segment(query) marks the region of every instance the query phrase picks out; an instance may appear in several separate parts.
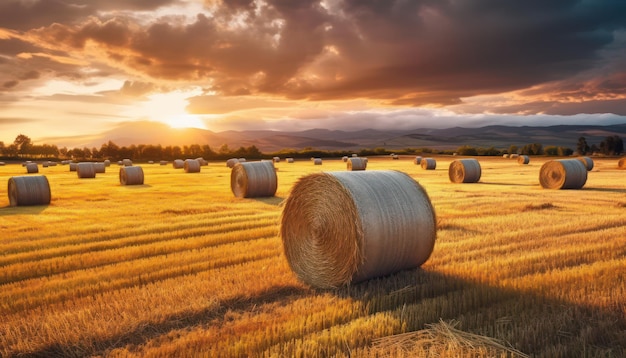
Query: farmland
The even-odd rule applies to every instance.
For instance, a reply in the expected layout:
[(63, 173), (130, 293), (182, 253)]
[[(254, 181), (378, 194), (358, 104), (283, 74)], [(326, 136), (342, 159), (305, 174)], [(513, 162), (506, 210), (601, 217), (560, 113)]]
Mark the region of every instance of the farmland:
[[(0, 189), (0, 356), (267, 356), (409, 356), (429, 350), (428, 341), (416, 339), (401, 347), (393, 338), (443, 322), (453, 323), (460, 331), (491, 338), (528, 355), (542, 357), (621, 357), (626, 351), (626, 171), (617, 169), (617, 159), (597, 159), (583, 190), (546, 190), (539, 187), (538, 170), (547, 159), (533, 157), (527, 166), (504, 158), (479, 158), (482, 168), (480, 183), (450, 184), (447, 168), (453, 157), (437, 157), (437, 170), (424, 170), (413, 164), (411, 156), (398, 159), (370, 158), (367, 170), (396, 169), (413, 176), (427, 190), (437, 215), (437, 240), (431, 258), (420, 268), (334, 290), (313, 289), (299, 282), (291, 271), (283, 253), (279, 232), (281, 204), (298, 178), (312, 172), (346, 170), (342, 160), (325, 160), (320, 167), (308, 161), (277, 162), (278, 189), (274, 198), (236, 199), (230, 191), (230, 170), (221, 162), (212, 162), (199, 173), (187, 173), (170, 165), (143, 164), (146, 185), (120, 186), (115, 164), (94, 179), (79, 179), (65, 165), (38, 169), (49, 178), (53, 199), (49, 206), (9, 207), (5, 183)], [(26, 173), (20, 165), (0, 166), (0, 181)], [(448, 354), (480, 352), (480, 347), (448, 347)]]

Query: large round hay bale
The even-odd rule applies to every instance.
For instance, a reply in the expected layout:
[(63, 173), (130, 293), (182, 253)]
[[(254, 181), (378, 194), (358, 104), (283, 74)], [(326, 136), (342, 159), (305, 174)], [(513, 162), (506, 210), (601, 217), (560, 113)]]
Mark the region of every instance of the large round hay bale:
[(434, 209), (426, 192), (418, 183), (405, 173), (385, 170), (381, 171), (331, 172), (311, 174), (301, 178), (297, 181), (285, 203), (281, 219), (281, 236), (286, 257), (291, 268), (300, 280), (312, 286), (323, 288), (336, 287), (417, 267), (424, 263), (432, 253), (436, 237), (436, 219)]
[(367, 160), (364, 158), (354, 157), (350, 157), (347, 162), (347, 170), (349, 171), (353, 171), (366, 170), (367, 164)]
[(475, 159), (471, 158), (463, 159), (455, 160), (450, 163), (449, 170), (449, 178), (451, 182), (456, 183), (474, 183), (478, 182), (481, 176), (481, 167), (479, 161)]
[(266, 162), (260, 162), (238, 163), (234, 166), (231, 172), (231, 189), (234, 195), (239, 198), (262, 197), (270, 197), (275, 195), (277, 188), (277, 177), (273, 162), (270, 161)]
[(97, 173), (105, 173), (106, 171), (106, 166), (104, 162), (95, 162), (97, 163), (93, 163), (94, 169), (96, 174)]
[(123, 165), (126, 166), (132, 166), (133, 164), (131, 159), (123, 159), (122, 162)]
[(576, 158), (579, 160), (584, 164), (587, 170), (587, 171), (591, 171), (593, 169), (594, 165), (594, 160), (589, 157), (584, 156), (582, 157)]
[(26, 163), (25, 168), (26, 168), (26, 172), (30, 174), (37, 173), (39, 172), (38, 164), (36, 163), (32, 163), (32, 162), (30, 163)]
[(517, 159), (518, 164), (523, 165), (529, 164), (530, 158), (528, 155), (519, 155)]
[(587, 169), (581, 161), (577, 159), (562, 159), (560, 160), (555, 160), (544, 163), (541, 168), (539, 178), (541, 186), (548, 189), (579, 189), (583, 187), (587, 179)]
[(184, 162), (184, 171), (187, 173), (199, 173), (201, 170), (201, 164), (198, 160), (194, 159), (186, 159)]
[(626, 169), (626, 157), (622, 158), (618, 161), (618, 168), (621, 169)]
[(313, 164), (316, 165), (322, 165), (322, 159), (320, 158), (314, 158), (313, 160)]
[(80, 178), (95, 178), (96, 176), (96, 172), (93, 163), (89, 162), (81, 162), (77, 164), (76, 171), (79, 179)]
[(17, 176), (9, 178), (8, 183), (8, 193), (10, 206), (45, 205), (50, 204), (51, 198), (51, 192), (49, 182), (45, 176), (39, 175), (41, 176)]
[(231, 158), (226, 161), (226, 165), (228, 168), (232, 168), (236, 165), (235, 164), (239, 163), (239, 160), (236, 158)]
[(75, 172), (77, 169), (77, 163), (71, 162), (69, 164), (69, 171), (71, 172)]
[(121, 185), (144, 185), (144, 174), (143, 169), (139, 166), (130, 166), (128, 167), (121, 167), (119, 173), (119, 179)]
[(422, 165), (421, 164), (423, 158), (420, 156), (416, 156), (414, 159), (414, 164), (418, 165)]
[(184, 168), (184, 164), (185, 162), (181, 159), (177, 159), (173, 161), (173, 168), (176, 169), (182, 169)]
[(421, 164), (422, 169), (429, 170), (435, 170), (436, 168), (436, 160), (433, 158), (422, 158), (420, 166)]

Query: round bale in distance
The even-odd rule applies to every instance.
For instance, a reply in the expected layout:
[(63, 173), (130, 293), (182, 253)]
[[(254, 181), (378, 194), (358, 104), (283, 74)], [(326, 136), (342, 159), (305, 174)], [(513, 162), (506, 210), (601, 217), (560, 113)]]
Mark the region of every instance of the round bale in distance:
[(320, 158), (314, 158), (313, 161), (314, 165), (322, 165), (322, 159)]
[(294, 163), (294, 158), (290, 157), (288, 157), (287, 159), (286, 157), (286, 162), (289, 163)]
[(201, 164), (198, 160), (194, 159), (186, 159), (184, 162), (184, 171), (187, 173), (199, 173), (201, 170)]
[(528, 155), (519, 155), (517, 159), (518, 164), (523, 165), (529, 164), (530, 158)]
[(121, 167), (119, 173), (120, 185), (144, 185), (144, 174), (143, 169), (139, 166), (130, 166), (128, 167)]
[(76, 172), (77, 168), (77, 164), (79, 163), (70, 162), (69, 165), (69, 171), (72, 172)]
[(430, 256), (434, 247), (436, 236), (436, 219), (434, 210), (426, 191), (407, 174), (397, 171), (383, 170), (379, 171), (335, 172), (317, 173), (300, 178), (293, 187), (283, 209), (280, 230), (285, 254), (291, 268), (300, 280), (314, 287), (331, 288), (390, 274), (406, 269), (419, 268)]
[(594, 161), (590, 157), (584, 156), (582, 157), (576, 158), (579, 160), (584, 164), (587, 170), (587, 171), (591, 171), (593, 169), (594, 165)]
[(241, 198), (262, 197), (271, 197), (275, 195), (277, 188), (277, 177), (273, 162), (269, 161), (263, 162), (252, 162), (238, 163), (232, 168), (231, 175), (231, 189), (235, 197)]
[(451, 182), (456, 183), (475, 183), (479, 181), (481, 176), (481, 167), (479, 161), (475, 159), (471, 158), (455, 160), (449, 165), (449, 178)]
[(105, 173), (106, 171), (106, 166), (104, 162), (95, 162), (97, 163), (93, 163), (94, 169), (96, 173)]
[(236, 158), (231, 158), (226, 161), (226, 165), (228, 168), (232, 168), (236, 165), (235, 164), (239, 163), (239, 160)]
[(93, 163), (89, 162), (81, 162), (77, 164), (76, 170), (78, 178), (95, 178), (96, 176), (96, 172)]
[(126, 166), (132, 166), (133, 164), (132, 160), (130, 159), (123, 159), (122, 162), (123, 165)]
[(347, 162), (348, 160), (348, 156), (343, 156), (342, 159), (343, 162)]
[(626, 169), (626, 157), (622, 158), (618, 161), (618, 168), (621, 169)]
[(550, 161), (543, 164), (540, 170), (539, 180), (542, 187), (548, 189), (579, 189), (583, 187), (587, 179), (587, 169), (581, 161), (577, 159), (563, 159)]
[(427, 170), (435, 170), (436, 168), (436, 160), (433, 158), (423, 158), (421, 161), (421, 168)]
[(422, 157), (420, 156), (416, 156), (414, 159), (414, 164), (419, 165), (421, 165), (422, 159)]
[(184, 164), (185, 162), (181, 159), (177, 159), (173, 161), (173, 168), (176, 169), (182, 169), (184, 168)]
[(354, 157), (350, 157), (347, 162), (347, 170), (350, 171), (355, 171), (366, 170), (367, 165), (367, 161), (366, 158)]
[(25, 166), (27, 173), (31, 174), (39, 172), (38, 165), (37, 163), (29, 162), (31, 163), (27, 163)]
[(51, 194), (49, 182), (45, 176), (40, 175), (38, 176), (17, 176), (9, 178), (8, 185), (8, 193), (10, 206), (45, 205), (50, 204), (51, 198)]

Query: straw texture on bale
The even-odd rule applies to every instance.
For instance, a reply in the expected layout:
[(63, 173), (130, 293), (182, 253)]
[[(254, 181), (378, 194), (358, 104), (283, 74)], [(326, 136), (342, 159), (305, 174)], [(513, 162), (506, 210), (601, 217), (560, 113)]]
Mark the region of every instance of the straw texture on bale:
[(314, 165), (322, 165), (322, 159), (320, 158), (314, 158), (313, 161)]
[(529, 164), (530, 158), (528, 155), (521, 155), (517, 157), (518, 164), (522, 165)]
[(99, 163), (93, 163), (94, 169), (96, 174), (97, 173), (105, 173), (106, 171), (106, 167), (104, 163), (102, 162), (103, 163), (97, 162)]
[(232, 168), (236, 165), (235, 164), (239, 163), (239, 160), (236, 158), (231, 158), (227, 160), (226, 165), (228, 168)]
[(185, 162), (181, 159), (177, 159), (173, 161), (173, 168), (176, 169), (182, 169), (184, 168), (184, 164)]
[(187, 173), (199, 173), (201, 170), (201, 164), (198, 160), (192, 159), (186, 159), (184, 162), (184, 171)]
[(420, 165), (422, 161), (422, 157), (420, 156), (418, 156), (414, 158), (414, 164), (419, 165)]
[(234, 166), (231, 172), (231, 190), (235, 197), (241, 198), (262, 197), (271, 197), (275, 195), (277, 188), (277, 177), (273, 162), (270, 161), (266, 162), (259, 162), (239, 163)]
[(594, 160), (589, 157), (583, 156), (585, 157), (581, 157), (577, 158), (579, 160), (584, 164), (587, 170), (587, 171), (591, 171), (593, 169), (594, 165)]
[(626, 157), (622, 158), (618, 161), (618, 168), (621, 169), (626, 169)]
[(280, 228), (284, 251), (290, 267), (300, 280), (314, 287), (331, 288), (390, 274), (406, 269), (420, 267), (430, 256), (434, 247), (436, 236), (436, 219), (434, 209), (426, 192), (416, 181), (401, 171), (378, 171), (336, 172), (316, 173), (300, 178), (293, 187), (283, 209)]
[(38, 173), (39, 171), (38, 165), (35, 163), (27, 163), (25, 166), (27, 173), (31, 174), (34, 173)]
[(367, 165), (367, 161), (366, 158), (354, 157), (352, 157), (348, 159), (347, 164), (347, 170), (352, 171), (366, 170)]
[(72, 162), (70, 163), (69, 164), (69, 171), (71, 172), (75, 172), (77, 169), (77, 163)]
[(93, 163), (89, 162), (81, 162), (77, 164), (76, 173), (77, 171), (78, 178), (95, 178), (96, 176), (96, 172)]
[(10, 206), (45, 205), (50, 204), (51, 196), (50, 186), (48, 180), (45, 176), (39, 175), (41, 176), (18, 176), (9, 178), (8, 185), (8, 193)]
[(144, 174), (143, 169), (139, 166), (130, 166), (128, 167), (124, 167), (120, 168), (119, 175), (120, 185), (144, 185)]
[(132, 166), (133, 164), (131, 159), (123, 159), (122, 162), (123, 165), (126, 166)]
[(471, 158), (466, 159), (455, 160), (450, 164), (449, 169), (449, 178), (451, 182), (456, 183), (475, 183), (479, 181), (481, 176), (481, 168), (480, 164), (478, 160)]
[(555, 160), (544, 163), (541, 168), (539, 178), (541, 186), (548, 189), (580, 189), (585, 185), (587, 178), (587, 169), (581, 161), (577, 159), (562, 159), (560, 160)]
[(422, 169), (429, 170), (435, 170), (436, 168), (436, 160), (433, 158), (422, 158), (420, 166), (421, 164)]

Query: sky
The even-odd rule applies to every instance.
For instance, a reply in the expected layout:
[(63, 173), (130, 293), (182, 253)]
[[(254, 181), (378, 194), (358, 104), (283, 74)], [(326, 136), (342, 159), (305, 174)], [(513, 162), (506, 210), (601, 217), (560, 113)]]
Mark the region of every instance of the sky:
[(176, 127), (198, 127), (215, 131), (259, 129), (300, 131), (315, 128), (354, 130), (366, 128), (389, 129), (472, 127), (494, 124), (512, 125), (607, 124), (626, 123), (626, 1), (618, 0), (154, 0), (0, 0), (0, 141), (11, 144), (18, 134), (26, 134), (36, 143), (100, 133), (130, 121), (157, 121)]

